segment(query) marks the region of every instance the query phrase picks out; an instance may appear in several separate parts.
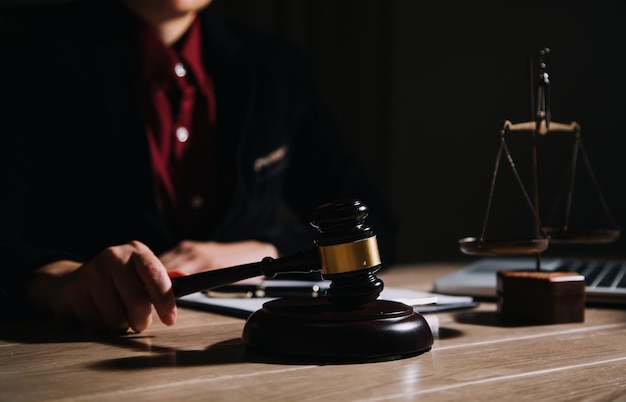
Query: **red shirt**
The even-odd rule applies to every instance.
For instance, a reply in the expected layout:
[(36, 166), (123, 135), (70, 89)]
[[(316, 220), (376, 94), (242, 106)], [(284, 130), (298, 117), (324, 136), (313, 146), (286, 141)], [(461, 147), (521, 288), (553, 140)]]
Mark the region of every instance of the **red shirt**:
[(137, 34), (146, 124), (153, 170), (160, 204), (168, 216), (173, 227), (179, 230), (182, 237), (193, 237), (194, 227), (199, 227), (210, 212), (210, 185), (215, 174), (213, 136), (216, 118), (215, 100), (212, 80), (203, 62), (200, 22), (197, 18), (186, 34), (171, 47), (165, 45), (155, 31), (142, 22), (138, 24)]

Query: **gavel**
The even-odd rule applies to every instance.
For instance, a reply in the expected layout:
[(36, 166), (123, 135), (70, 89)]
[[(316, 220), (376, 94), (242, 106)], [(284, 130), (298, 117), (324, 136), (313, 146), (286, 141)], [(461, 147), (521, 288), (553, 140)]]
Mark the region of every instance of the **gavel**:
[(284, 297), (265, 302), (262, 307), (247, 318), (241, 338), (251, 349), (291, 357), (304, 357), (321, 361), (359, 362), (394, 359), (412, 356), (430, 350), (433, 343), (433, 335), (426, 320), (410, 306), (398, 302), (378, 299), (384, 287), (383, 282), (374, 275), (382, 267), (376, 236), (365, 220), (369, 212), (367, 206), (357, 199), (345, 199), (323, 204), (312, 212), (311, 223), (320, 233), (312, 248), (281, 258), (267, 257), (258, 262), (210, 271), (172, 279), (174, 294), (178, 297), (261, 275), (271, 278), (280, 273), (306, 273), (321, 271), (322, 278), (331, 281), (324, 297)]
[(322, 278), (332, 281), (326, 295), (330, 301), (339, 305), (360, 305), (377, 299), (383, 288), (383, 282), (374, 275), (381, 268), (381, 263), (376, 236), (371, 228), (364, 223), (368, 213), (368, 207), (358, 199), (346, 199), (323, 204), (314, 211), (311, 218), (311, 223), (320, 233), (320, 238), (314, 241), (315, 247), (287, 256), (279, 258), (266, 257), (262, 261), (179, 277), (172, 279), (174, 295), (180, 297), (196, 292), (210, 289), (260, 275), (271, 278), (280, 273), (306, 273), (321, 271)]

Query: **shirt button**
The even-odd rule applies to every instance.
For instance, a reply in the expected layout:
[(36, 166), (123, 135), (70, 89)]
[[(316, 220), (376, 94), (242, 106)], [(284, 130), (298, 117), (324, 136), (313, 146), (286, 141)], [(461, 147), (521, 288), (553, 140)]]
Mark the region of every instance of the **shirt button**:
[(176, 76), (181, 77), (185, 77), (187, 72), (185, 67), (180, 62), (175, 64), (174, 69)]
[(194, 196), (193, 196), (190, 201), (190, 205), (192, 209), (197, 210), (203, 207), (204, 203), (204, 199), (202, 196), (198, 195)]
[(189, 137), (189, 131), (184, 127), (178, 127), (176, 131), (176, 136), (178, 140), (179, 141), (183, 143), (187, 141)]

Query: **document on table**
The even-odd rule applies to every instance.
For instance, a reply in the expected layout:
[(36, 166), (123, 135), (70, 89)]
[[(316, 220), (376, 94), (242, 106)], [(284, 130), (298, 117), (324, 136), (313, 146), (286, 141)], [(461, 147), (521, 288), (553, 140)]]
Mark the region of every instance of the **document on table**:
[[(182, 306), (246, 318), (252, 313), (262, 308), (264, 303), (280, 297), (300, 296), (309, 297), (320, 297), (329, 286), (330, 281), (316, 281), (280, 280), (272, 279), (263, 281), (258, 284), (236, 285), (230, 285), (207, 291), (193, 293), (179, 298), (177, 303)], [(457, 309), (465, 309), (475, 307), (479, 304), (470, 296), (454, 296), (385, 286), (378, 299), (397, 301), (412, 306), (414, 310), (422, 314)]]

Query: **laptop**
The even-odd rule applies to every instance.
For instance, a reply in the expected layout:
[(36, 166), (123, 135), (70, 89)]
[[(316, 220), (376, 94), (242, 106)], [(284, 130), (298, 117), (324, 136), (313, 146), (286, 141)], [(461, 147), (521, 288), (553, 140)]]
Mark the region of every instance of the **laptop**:
[[(546, 272), (559, 271), (577, 272), (585, 277), (587, 304), (599, 304), (619, 307), (626, 306), (626, 260), (614, 259), (554, 258), (541, 258), (541, 270)], [(456, 272), (435, 280), (433, 287), (434, 292), (453, 295), (465, 295), (487, 300), (496, 299), (497, 295), (496, 291), (497, 283), (496, 274), (498, 270), (531, 270), (536, 268), (536, 262), (534, 257), (498, 257), (483, 257), (469, 263)]]

